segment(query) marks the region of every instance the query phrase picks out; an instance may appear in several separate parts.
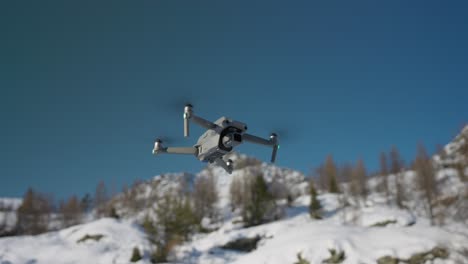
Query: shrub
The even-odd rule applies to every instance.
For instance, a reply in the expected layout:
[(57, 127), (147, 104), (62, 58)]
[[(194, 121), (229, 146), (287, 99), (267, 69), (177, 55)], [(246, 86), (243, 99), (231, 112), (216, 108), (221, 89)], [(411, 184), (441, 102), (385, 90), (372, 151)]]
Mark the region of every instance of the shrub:
[(136, 262), (142, 259), (141, 253), (140, 252), (138, 248), (139, 247), (134, 247), (133, 250), (132, 255), (130, 261), (132, 262)]
[(243, 219), (247, 226), (253, 226), (262, 224), (269, 220), (272, 216), (270, 214), (274, 213), (276, 205), (273, 196), (269, 193), (267, 184), (264, 179), (262, 174), (257, 174), (248, 190), (250, 195), (250, 199), (246, 201), (242, 213)]
[(297, 256), (298, 260), (293, 264), (310, 264), (310, 262), (303, 258), (301, 253), (298, 253)]
[(344, 251), (337, 251), (334, 249), (329, 249), (330, 254), (331, 256), (327, 259), (324, 260), (323, 263), (332, 264), (336, 264), (341, 263), (344, 261), (346, 257)]
[(311, 197), (309, 207), (309, 213), (312, 218), (317, 219), (321, 219), (320, 211), (321, 209), (321, 205), (317, 198), (317, 192), (315, 188), (314, 184), (311, 180), (309, 184), (309, 189)]
[(384, 227), (390, 224), (395, 224), (398, 222), (395, 220), (385, 220), (387, 221), (378, 222), (374, 224), (371, 225), (371, 227)]
[(86, 235), (81, 238), (82, 239), (77, 240), (77, 244), (78, 243), (84, 242), (88, 240), (93, 240), (98, 242), (98, 241), (104, 237), (104, 235), (100, 234), (92, 235), (86, 234)]

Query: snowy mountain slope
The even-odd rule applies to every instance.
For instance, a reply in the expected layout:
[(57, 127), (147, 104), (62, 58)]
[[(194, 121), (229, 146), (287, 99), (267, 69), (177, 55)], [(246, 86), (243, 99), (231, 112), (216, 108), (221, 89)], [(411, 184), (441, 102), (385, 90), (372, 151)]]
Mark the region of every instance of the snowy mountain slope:
[[(145, 235), (138, 226), (130, 222), (120, 221), (105, 218), (87, 224), (75, 226), (56, 232), (51, 232), (36, 236), (26, 236), (12, 237), (0, 239), (0, 264), (27, 263), (81, 263), (85, 264), (92, 263), (129, 263), (133, 248), (137, 246), (145, 258), (138, 263), (150, 263), (148, 257), (151, 247)], [(102, 236), (98, 241), (91, 239), (87, 239), (81, 242), (87, 236)]]
[[(197, 174), (177, 173), (164, 174), (134, 185), (125, 192), (118, 195), (110, 202), (124, 220), (102, 219), (58, 231), (36, 236), (0, 238), (0, 264), (29, 263), (129, 263), (133, 247), (138, 247), (145, 258), (138, 263), (149, 263), (149, 253), (154, 249), (138, 224), (148, 215), (152, 217), (156, 203), (165, 193), (181, 191), (192, 188), (197, 178), (214, 174), (220, 199), (217, 205), (221, 215), (215, 231), (204, 234), (196, 234), (172, 251), (169, 260), (174, 263), (296, 263), (298, 253), (311, 263), (321, 263), (330, 256), (330, 249), (345, 252), (344, 263), (374, 263), (385, 255), (405, 259), (438, 247), (448, 250), (448, 259), (437, 259), (430, 263), (468, 263), (468, 184), (460, 174), (460, 163), (464, 166), (463, 146), (467, 141), (460, 135), (445, 147), (447, 154), (434, 156), (437, 167), (438, 199), (436, 208), (444, 208), (446, 216), (443, 226), (430, 226), (424, 210), (424, 205), (416, 198), (421, 195), (415, 188), (416, 174), (409, 169), (401, 174), (405, 193), (410, 198), (406, 205), (409, 210), (400, 209), (388, 202), (386, 196), (377, 190), (381, 177), (370, 178), (367, 182), (370, 192), (367, 200), (358, 207), (352, 207), (357, 201), (334, 194), (320, 193), (318, 198), (322, 206), (322, 220), (311, 219), (308, 213), (310, 197), (307, 193), (308, 182), (302, 173), (290, 169), (280, 168), (236, 153), (230, 157), (235, 163), (235, 171), (230, 175), (219, 167), (209, 166)], [(282, 183), (293, 200), (291, 207), (285, 207), (285, 217), (277, 221), (244, 229), (236, 212), (231, 211), (229, 186), (236, 177), (252, 176), (262, 172), (267, 184)], [(254, 238), (258, 236), (260, 240), (255, 250), (246, 252), (223, 249), (226, 244), (242, 238)], [(103, 235), (99, 241), (89, 240), (78, 244), (76, 243), (87, 236)], [(391, 195), (395, 195), (395, 175), (389, 175)], [(344, 199), (351, 205), (345, 207)], [(468, 126), (462, 132), (468, 134)], [(20, 206), (17, 200), (14, 205)]]
[[(339, 210), (338, 195), (324, 194), (318, 197), (324, 207), (324, 220), (314, 220), (309, 217), (307, 209), (309, 196), (302, 196), (296, 200), (293, 207), (289, 209), (290, 218), (250, 228), (243, 228), (231, 222), (227, 222), (218, 230), (209, 234), (195, 236), (193, 240), (178, 248), (172, 257), (172, 261), (188, 263), (295, 263), (298, 252), (311, 263), (321, 263), (330, 256), (329, 249), (334, 249), (345, 252), (345, 259), (343, 263), (376, 263), (377, 259), (387, 255), (406, 259), (417, 253), (425, 252), (438, 246), (449, 249), (449, 259), (437, 263), (452, 263), (468, 260), (458, 252), (466, 250), (468, 243), (468, 232), (461, 231), (465, 227), (457, 224), (444, 228), (430, 226), (427, 219), (419, 218), (406, 211), (388, 207), (384, 204), (375, 203), (371, 206), (364, 208), (357, 214), (351, 211), (345, 212)], [(221, 249), (223, 245), (240, 238), (252, 238), (257, 236), (262, 238), (254, 251), (247, 253)], [(384, 221), (396, 221), (385, 227), (371, 226)]]
[(21, 204), (22, 203), (22, 199), (14, 198), (0, 198), (0, 236), (4, 235), (8, 235), (14, 228), (16, 224), (16, 211)]
[(286, 168), (282, 168), (236, 153), (231, 153), (228, 158), (234, 160), (235, 168), (232, 174), (228, 174), (224, 169), (217, 166), (208, 165), (205, 169), (194, 175), (186, 173), (169, 173), (156, 176), (150, 180), (142, 182), (137, 185), (132, 187), (128, 192), (134, 191), (135, 195), (132, 199), (136, 201), (136, 212), (132, 207), (125, 203), (125, 194), (118, 195), (112, 202), (116, 208), (119, 215), (125, 218), (132, 219), (142, 222), (147, 215), (152, 215), (153, 209), (157, 206), (155, 202), (162, 197), (164, 193), (178, 191), (185, 188), (192, 189), (194, 181), (200, 177), (205, 177), (211, 174), (215, 176), (216, 183), (219, 199), (217, 206), (223, 219), (227, 220), (231, 217), (230, 198), (230, 186), (233, 179), (247, 175), (254, 175), (261, 172), (268, 183), (275, 181), (285, 185), (287, 190), (293, 197), (297, 197), (306, 193), (307, 189), (307, 183), (304, 176), (301, 172)]
[(449, 143), (443, 147), (442, 152), (434, 156), (434, 159), (436, 163), (443, 167), (455, 167), (460, 164), (468, 165), (468, 159), (467, 155), (468, 149), (468, 125), (466, 125), (458, 135)]
[[(301, 172), (286, 168), (277, 167), (277, 166), (250, 158), (244, 155), (234, 153), (229, 156), (230, 159), (234, 161), (235, 169), (232, 174), (228, 174), (224, 169), (216, 166), (209, 166), (196, 175), (196, 177), (202, 177), (211, 173), (216, 176), (217, 186), (219, 197), (218, 207), (227, 221), (230, 216), (230, 186), (233, 180), (239, 177), (256, 175), (256, 173), (262, 173), (267, 183), (277, 182), (282, 183), (286, 186), (287, 191), (294, 197), (301, 196), (307, 192), (307, 182), (305, 181), (305, 177)], [(238, 164), (246, 160), (251, 160), (249, 161), (254, 164), (236, 169), (236, 162)]]
[[(319, 199), (324, 207), (322, 212), (326, 219), (320, 220), (310, 219), (307, 209), (309, 195), (298, 197), (289, 210), (287, 219), (245, 229), (231, 221), (227, 221), (217, 230), (208, 234), (196, 234), (192, 240), (178, 247), (169, 259), (176, 263), (295, 263), (298, 252), (311, 263), (320, 263), (330, 255), (329, 249), (343, 250), (346, 257), (343, 263), (376, 263), (377, 259), (387, 255), (408, 258), (414, 254), (427, 251), (437, 246), (449, 249), (449, 259), (434, 263), (462, 263), (467, 259), (459, 253), (468, 246), (468, 231), (462, 226), (454, 224), (443, 228), (430, 226), (425, 218), (418, 218), (403, 210), (393, 209), (374, 201), (374, 205), (364, 208), (357, 221), (351, 221), (352, 212), (339, 211), (338, 195), (322, 194)], [(37, 236), (25, 236), (0, 239), (0, 264), (19, 263), (129, 263), (133, 247), (138, 247), (145, 258), (138, 263), (149, 263), (149, 253), (152, 247), (139, 226), (130, 221), (119, 221), (112, 219), (102, 219), (93, 222)], [(261, 236), (257, 249), (249, 253), (220, 249), (228, 242), (241, 238)], [(368, 227), (383, 220), (396, 220), (396, 223), (385, 227)], [(80, 243), (79, 241), (87, 236), (103, 235), (99, 242), (89, 239)]]

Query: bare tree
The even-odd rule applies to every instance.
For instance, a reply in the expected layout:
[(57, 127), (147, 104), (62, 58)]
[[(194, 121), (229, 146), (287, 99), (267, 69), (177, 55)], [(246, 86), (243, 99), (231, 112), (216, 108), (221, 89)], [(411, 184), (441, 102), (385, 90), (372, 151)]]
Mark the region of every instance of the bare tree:
[(395, 201), (398, 207), (403, 208), (404, 208), (405, 196), (403, 181), (402, 176), (403, 178), (402, 171), (404, 167), (403, 162), (403, 161), (400, 156), (399, 152), (395, 146), (393, 146), (390, 152), (390, 172), (394, 175), (395, 197)]
[(417, 183), (419, 188), (422, 192), (425, 200), (426, 210), (431, 220), (431, 224), (434, 225), (434, 202), (436, 198), (437, 194), (437, 186), (435, 177), (435, 173), (433, 165), (432, 160), (427, 153), (425, 147), (421, 143), (418, 145), (417, 156), (414, 163), (414, 168), (417, 173)]
[(207, 170), (208, 174), (197, 178), (194, 185), (193, 200), (195, 209), (196, 217), (200, 220), (206, 217), (213, 219), (217, 217), (218, 215), (216, 204), (218, 202), (219, 196), (217, 188), (217, 184), (216, 179), (214, 175), (211, 170)]
[(17, 231), (21, 234), (37, 234), (45, 232), (48, 230), (48, 224), (52, 207), (48, 198), (45, 194), (38, 193), (31, 188), (29, 188), (23, 197), (22, 205), (17, 209)]
[(338, 180), (338, 171), (332, 156), (330, 154), (326, 159), (324, 167), (323, 172), (325, 176), (328, 189), (329, 192), (334, 193), (339, 193)]
[(388, 167), (387, 156), (385, 152), (381, 152), (380, 157), (380, 174), (381, 178), (380, 183), (380, 187), (379, 189), (384, 192), (386, 197), (388, 203), (390, 200), (390, 193), (389, 189), (388, 176), (389, 172)]
[(362, 159), (359, 159), (352, 173), (352, 179), (350, 183), (350, 192), (356, 201), (356, 204), (359, 205), (359, 200), (361, 199), (365, 201), (367, 198), (368, 193), (367, 182), (367, 174), (366, 169), (364, 163)]
[(354, 169), (352, 164), (348, 163), (345, 163), (340, 167), (339, 174), (340, 181), (345, 183), (347, 184), (344, 184), (340, 195), (338, 200), (341, 211), (342, 223), (346, 225), (347, 217), (347, 209), (349, 206), (349, 196), (352, 186), (353, 173)]
[(353, 165), (349, 163), (344, 163), (341, 167), (340, 165), (339, 174), (339, 181), (342, 182), (348, 182), (348, 184), (351, 180), (352, 179)]
[(106, 186), (104, 182), (105, 181), (100, 181), (97, 186), (95, 191), (94, 202), (95, 207), (96, 211), (98, 217), (102, 217), (107, 215), (109, 213), (109, 209), (107, 205), (107, 203), (109, 200), (109, 198)]
[(328, 188), (328, 186), (326, 176), (324, 172), (324, 165), (322, 164), (316, 168), (311, 171), (311, 178), (315, 178), (316, 180), (317, 185), (316, 188), (323, 190), (327, 190)]
[(80, 203), (80, 207), (82, 212), (85, 213), (89, 212), (92, 208), (92, 204), (93, 202), (91, 197), (89, 193), (87, 193), (81, 198)]
[(248, 199), (246, 196), (247, 194), (245, 190), (245, 185), (247, 184), (247, 180), (240, 176), (235, 176), (232, 181), (230, 187), (230, 193), (231, 207), (234, 212), (235, 209), (239, 209), (242, 207), (244, 199)]
[(81, 208), (79, 200), (76, 195), (72, 195), (66, 202), (61, 204), (60, 209), (60, 213), (62, 214), (63, 222), (64, 227), (67, 227), (78, 224), (81, 222), (82, 212), (82, 208)]

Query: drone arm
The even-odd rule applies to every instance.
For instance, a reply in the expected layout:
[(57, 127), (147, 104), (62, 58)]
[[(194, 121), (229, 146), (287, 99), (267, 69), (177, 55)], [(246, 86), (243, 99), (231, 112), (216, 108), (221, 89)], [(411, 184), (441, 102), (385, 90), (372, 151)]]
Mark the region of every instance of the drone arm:
[(250, 134), (245, 133), (242, 135), (242, 139), (245, 141), (257, 144), (268, 146), (273, 146), (274, 144), (274, 142), (273, 141), (258, 137)]
[(197, 153), (197, 148), (193, 147), (167, 147), (165, 151), (166, 153), (173, 154), (183, 154), (196, 155)]
[(170, 154), (180, 154), (197, 155), (198, 151), (198, 148), (194, 147), (163, 147), (161, 142), (160, 141), (156, 141), (155, 144), (155, 148), (154, 146), (153, 153), (154, 155), (163, 153)]
[(192, 106), (189, 104), (187, 104), (184, 109), (184, 137), (188, 137), (189, 135), (189, 120), (191, 119), (197, 124), (202, 127), (206, 129), (212, 129), (217, 127), (217, 125), (211, 122), (193, 114)]
[(217, 125), (205, 119), (198, 116), (192, 114), (190, 118), (191, 120), (192, 118), (193, 122), (206, 129), (212, 129), (217, 127)]
[(250, 134), (244, 133), (242, 137), (245, 141), (253, 143), (267, 146), (271, 146), (273, 147), (271, 159), (271, 162), (274, 163), (276, 159), (277, 151), (279, 148), (278, 140), (276, 134), (271, 135), (269, 140), (255, 136)]

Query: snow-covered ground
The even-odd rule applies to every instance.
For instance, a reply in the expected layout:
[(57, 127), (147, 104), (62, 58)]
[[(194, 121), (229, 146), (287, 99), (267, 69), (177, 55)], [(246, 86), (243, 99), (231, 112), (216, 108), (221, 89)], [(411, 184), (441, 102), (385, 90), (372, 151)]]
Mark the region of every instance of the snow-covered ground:
[(0, 198), (0, 235), (10, 232), (15, 226), (16, 224), (16, 211), (20, 206), (22, 202), (22, 199), (14, 198)]
[[(327, 217), (322, 220), (314, 220), (309, 217), (306, 204), (310, 197), (306, 196), (298, 198), (293, 207), (289, 209), (291, 217), (286, 219), (259, 226), (244, 229), (232, 223), (227, 223), (220, 229), (210, 234), (196, 236), (194, 240), (178, 248), (173, 258), (178, 261), (186, 263), (295, 263), (298, 252), (311, 263), (320, 263), (330, 257), (329, 248), (345, 252), (345, 259), (343, 263), (376, 263), (377, 259), (387, 255), (406, 259), (415, 254), (428, 251), (438, 246), (449, 249), (449, 260), (438, 260), (434, 263), (467, 263), (468, 259), (458, 253), (468, 247), (468, 231), (462, 231), (465, 226), (454, 224), (443, 228), (431, 226), (425, 218), (417, 218), (408, 211), (391, 208), (381, 204), (361, 209), (359, 213), (355, 212), (348, 212), (344, 214), (358, 216), (353, 222), (350, 217), (343, 217), (342, 211), (337, 208), (339, 203), (336, 195), (325, 194), (318, 197), (324, 207), (323, 215)], [(221, 249), (227, 242), (242, 238), (251, 238), (261, 236), (257, 249), (249, 253), (243, 253)], [(371, 226), (386, 221), (396, 221), (384, 227)]]
[[(377, 259), (387, 255), (406, 259), (415, 254), (428, 251), (437, 246), (449, 249), (449, 260), (437, 260), (433, 263), (468, 263), (468, 259), (459, 253), (468, 248), (468, 230), (465, 225), (452, 223), (442, 227), (430, 226), (428, 220), (422, 217), (418, 217), (407, 211), (390, 207), (375, 198), (367, 206), (360, 209), (341, 209), (338, 195), (325, 193), (318, 196), (323, 208), (322, 214), (325, 218), (321, 220), (311, 219), (308, 214), (308, 204), (310, 196), (304, 195), (297, 198), (291, 207), (286, 210), (286, 217), (281, 220), (255, 227), (245, 228), (235, 222), (236, 217), (224, 222), (219, 229), (211, 233), (195, 235), (192, 240), (178, 247), (169, 259), (176, 263), (295, 263), (298, 253), (311, 263), (321, 263), (330, 256), (330, 248), (346, 253), (343, 263), (376, 263)], [(37, 236), (25, 236), (4, 238), (0, 239), (0, 264), (38, 263), (129, 263), (133, 248), (138, 247), (144, 257), (139, 263), (150, 263), (149, 254), (153, 248), (139, 226), (128, 220), (101, 219), (96, 221)], [(240, 238), (252, 238), (257, 236), (261, 237), (256, 250), (249, 252), (237, 252), (220, 248), (225, 244)], [(101, 239), (97, 241), (90, 239), (80, 243), (79, 241), (87, 236), (103, 235)], [(385, 226), (374, 226), (387, 221), (391, 221)]]
[[(87, 224), (75, 226), (56, 232), (52, 232), (36, 236), (24, 236), (4, 238), (0, 239), (0, 264), (39, 263), (49, 264), (58, 263), (103, 263), (129, 263), (134, 246), (146, 257), (138, 263), (149, 263), (149, 254), (151, 246), (140, 227), (130, 222), (104, 218)], [(94, 239), (86, 239), (80, 242), (86, 235), (96, 238), (103, 236), (97, 241)]]
[[(196, 177), (204, 177), (210, 174), (216, 175), (219, 198), (218, 208), (221, 216), (218, 223), (210, 225), (218, 229), (210, 233), (194, 235), (190, 240), (175, 248), (168, 259), (174, 263), (296, 263), (299, 254), (311, 264), (321, 263), (330, 256), (331, 249), (344, 253), (343, 263), (376, 263), (378, 259), (387, 256), (407, 259), (416, 254), (427, 252), (438, 246), (448, 251), (448, 259), (435, 259), (432, 263), (449, 263), (457, 264), (468, 263), (468, 207), (466, 199), (468, 192), (468, 184), (450, 164), (463, 160), (458, 153), (464, 138), (458, 137), (446, 146), (446, 156), (434, 156), (438, 168), (437, 179), (440, 199), (454, 199), (458, 201), (447, 208), (443, 226), (431, 226), (418, 193), (415, 189), (415, 172), (410, 170), (403, 172), (400, 176), (409, 201), (405, 205), (409, 210), (399, 209), (387, 201), (387, 197), (376, 191), (381, 177), (370, 178), (367, 184), (371, 191), (365, 203), (347, 199), (350, 206), (343, 206), (345, 198), (336, 194), (320, 193), (318, 199), (322, 205), (321, 220), (311, 219), (308, 213), (310, 197), (307, 193), (307, 180), (300, 172), (250, 160), (230, 175), (220, 168), (211, 166), (194, 175), (179, 173), (161, 175), (133, 187), (135, 204), (131, 206), (125, 204), (125, 194), (119, 195), (113, 202), (119, 214), (126, 220), (101, 219), (65, 229), (36, 236), (0, 237), (0, 264), (109, 263), (130, 263), (133, 248), (138, 247), (144, 258), (137, 263), (150, 263), (150, 252), (155, 249), (137, 223), (151, 213), (157, 199), (166, 192), (172, 192), (183, 183), (192, 186)], [(236, 213), (231, 211), (229, 189), (233, 179), (261, 171), (268, 183), (282, 183), (294, 199), (291, 206), (284, 209), (284, 217), (280, 220), (249, 228), (243, 228)], [(18, 199), (0, 199), (7, 209), (0, 210), (0, 225), (15, 226), (15, 211), (22, 201)], [(223, 249), (226, 244), (239, 239), (260, 237), (256, 250), (245, 252)], [(396, 175), (388, 175), (390, 195), (394, 195)], [(232, 159), (241, 163), (243, 156), (233, 155)], [(468, 125), (462, 132), (468, 134)]]

